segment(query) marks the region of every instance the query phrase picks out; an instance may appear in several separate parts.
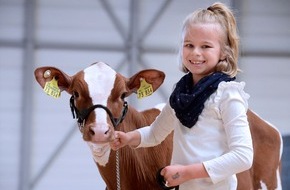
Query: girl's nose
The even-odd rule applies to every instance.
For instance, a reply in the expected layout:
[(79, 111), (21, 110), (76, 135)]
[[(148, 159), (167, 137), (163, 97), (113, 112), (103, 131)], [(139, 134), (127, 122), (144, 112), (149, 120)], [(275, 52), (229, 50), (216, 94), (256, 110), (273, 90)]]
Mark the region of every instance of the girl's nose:
[(200, 49), (195, 47), (196, 48), (193, 48), (191, 53), (196, 56), (202, 55), (201, 54), (201, 53)]

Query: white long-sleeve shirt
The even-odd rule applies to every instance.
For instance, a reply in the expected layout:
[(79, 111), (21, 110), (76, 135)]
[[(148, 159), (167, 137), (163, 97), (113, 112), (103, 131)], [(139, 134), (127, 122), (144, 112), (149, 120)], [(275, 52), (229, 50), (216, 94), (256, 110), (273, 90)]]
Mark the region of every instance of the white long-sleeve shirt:
[(188, 128), (182, 125), (176, 116), (175, 111), (171, 108), (169, 103), (167, 103), (160, 114), (152, 124), (151, 126), (145, 127), (138, 130), (141, 135), (141, 144), (137, 147), (148, 147), (157, 145), (161, 142), (174, 130), (173, 145), (173, 151), (171, 164), (177, 164), (186, 165), (202, 162), (210, 177), (201, 179), (194, 179), (186, 182), (180, 185), (180, 190), (192, 190), (196, 189), (201, 190), (228, 190), (233, 190), (237, 188), (237, 180), (235, 174), (251, 168), (253, 157), (253, 151), (251, 135), (246, 114), (248, 107), (248, 101), (249, 95), (244, 92), (244, 82), (231, 82), (221, 82), (216, 92), (212, 94), (204, 104), (204, 108), (198, 119), (197, 123), (192, 128)]

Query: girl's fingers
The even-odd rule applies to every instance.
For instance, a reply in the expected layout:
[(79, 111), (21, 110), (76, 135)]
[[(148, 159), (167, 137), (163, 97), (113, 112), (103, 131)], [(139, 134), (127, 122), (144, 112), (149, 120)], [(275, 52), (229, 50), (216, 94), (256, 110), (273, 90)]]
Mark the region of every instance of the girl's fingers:
[(161, 170), (160, 174), (163, 176), (165, 175), (166, 167), (165, 167)]
[(114, 133), (115, 136), (114, 140), (110, 143), (111, 147), (113, 150), (117, 150), (125, 146), (126, 144), (127, 146), (126, 141), (126, 133), (118, 131), (115, 131), (115, 135)]
[(118, 139), (119, 137), (119, 132), (117, 131), (115, 131), (114, 134), (115, 139)]
[(110, 141), (110, 145), (113, 150), (117, 150), (119, 145), (120, 145), (119, 139), (117, 138), (115, 138), (111, 143)]

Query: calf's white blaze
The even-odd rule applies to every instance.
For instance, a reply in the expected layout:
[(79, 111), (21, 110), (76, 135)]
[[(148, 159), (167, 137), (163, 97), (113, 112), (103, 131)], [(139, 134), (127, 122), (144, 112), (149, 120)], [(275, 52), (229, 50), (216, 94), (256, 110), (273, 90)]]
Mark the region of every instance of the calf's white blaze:
[[(84, 70), (84, 79), (88, 86), (89, 94), (92, 99), (92, 105), (100, 104), (107, 107), (107, 101), (109, 97), (114, 86), (114, 82), (116, 77), (116, 72), (104, 63), (99, 63), (93, 65), (89, 67)], [(96, 144), (92, 142), (87, 142), (92, 152), (94, 160), (101, 165), (105, 166), (109, 159), (110, 151), (109, 143)], [(94, 110), (96, 118), (94, 129), (96, 129), (96, 131), (100, 131), (101, 134), (108, 130), (107, 118), (107, 114), (105, 110), (99, 108)]]

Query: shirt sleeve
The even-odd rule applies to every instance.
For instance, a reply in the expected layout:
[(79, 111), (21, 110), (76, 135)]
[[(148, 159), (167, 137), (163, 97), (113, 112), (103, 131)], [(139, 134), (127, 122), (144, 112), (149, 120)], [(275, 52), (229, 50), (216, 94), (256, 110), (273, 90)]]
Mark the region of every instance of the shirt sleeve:
[(229, 176), (239, 173), (248, 169), (252, 166), (253, 158), (253, 148), (251, 135), (248, 122), (246, 113), (248, 108), (247, 98), (248, 100), (249, 96), (243, 91), (244, 83), (228, 82), (229, 83), (222, 82), (219, 87), (217, 96), (219, 99), (219, 108), (225, 131), (229, 148), (229, 151), (223, 155), (214, 159), (203, 162), (203, 164), (209, 175), (214, 184), (222, 180), (223, 180)]
[(139, 129), (138, 130), (141, 136), (141, 142), (137, 148), (142, 147), (150, 147), (155, 146), (159, 144), (173, 131), (174, 127), (174, 121), (175, 123), (174, 116), (174, 110), (172, 110), (171, 106), (170, 108), (169, 101), (164, 107), (161, 112), (156, 118), (154, 122), (149, 126), (144, 127)]

